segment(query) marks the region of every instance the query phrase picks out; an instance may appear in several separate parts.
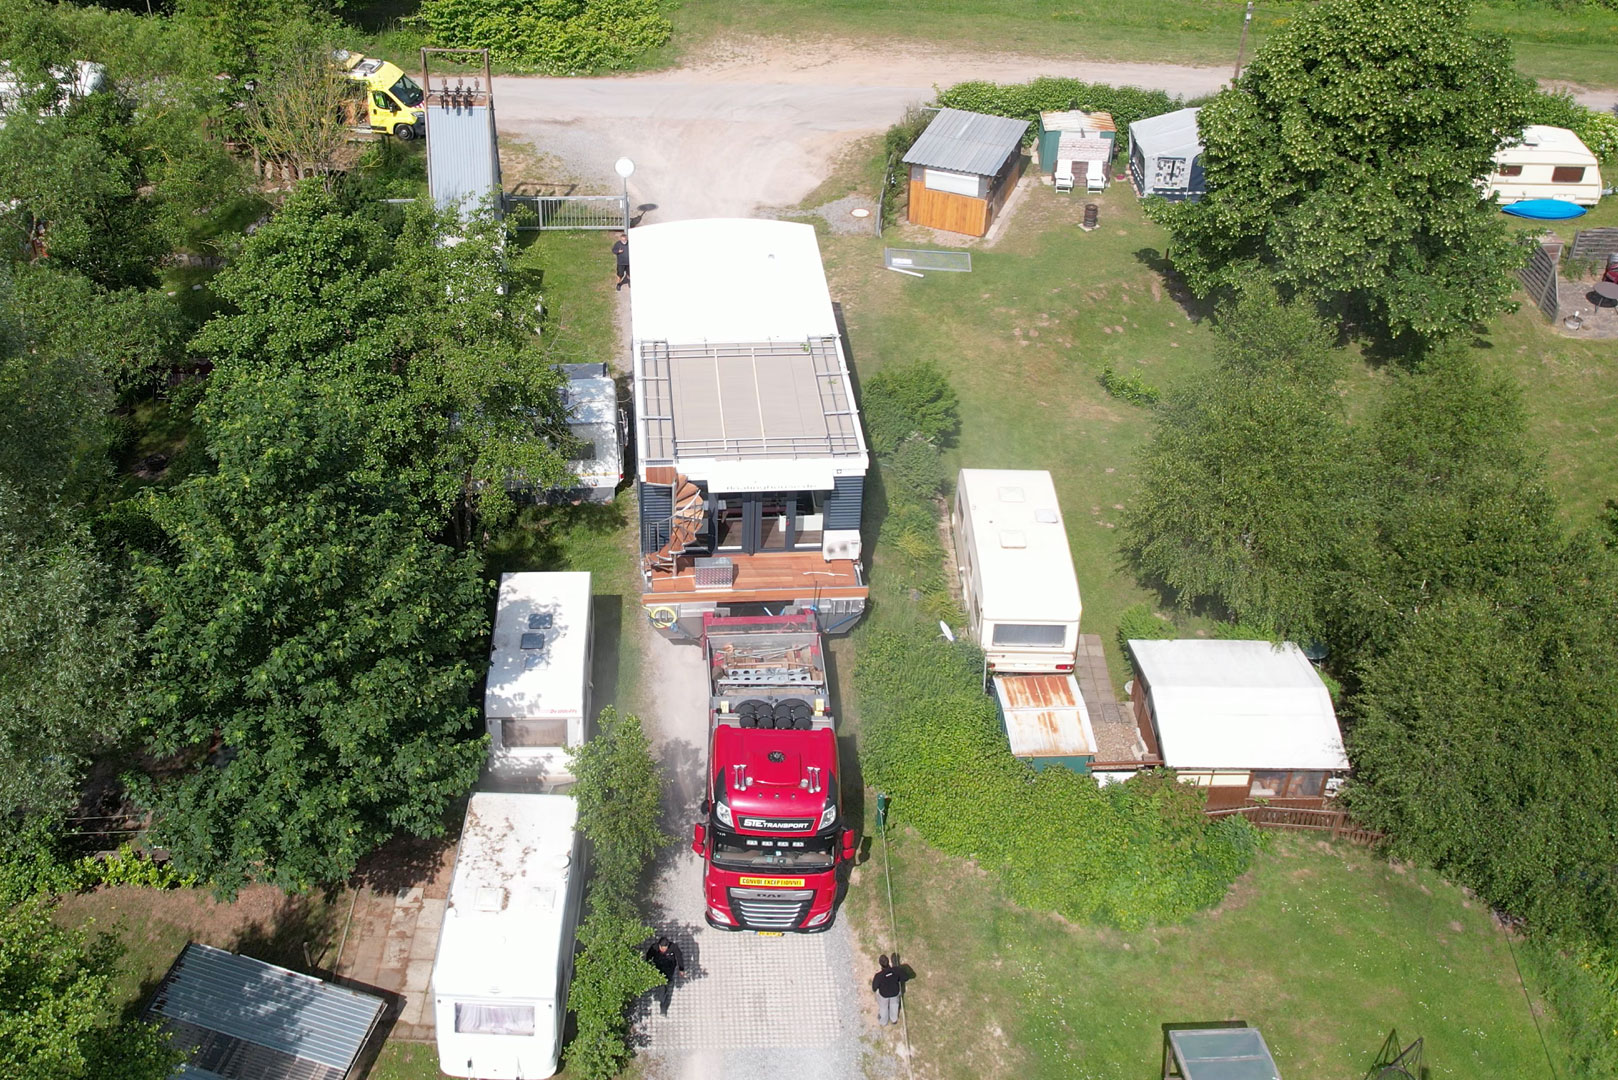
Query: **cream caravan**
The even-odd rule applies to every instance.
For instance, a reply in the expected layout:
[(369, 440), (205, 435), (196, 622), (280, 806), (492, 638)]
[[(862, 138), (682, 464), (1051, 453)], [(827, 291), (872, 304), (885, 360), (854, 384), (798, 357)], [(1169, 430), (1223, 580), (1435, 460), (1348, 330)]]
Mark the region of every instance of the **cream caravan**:
[(1574, 132), (1566, 129), (1542, 125), (1530, 125), (1523, 130), (1521, 138), (1499, 148), (1494, 157), (1495, 169), (1485, 182), (1484, 197), (1497, 196), (1502, 206), (1524, 200), (1552, 199), (1593, 207), (1601, 198), (1602, 182), (1598, 160)]
[(544, 790), (549, 785), (572, 781), (566, 750), (584, 742), (591, 703), (591, 574), (584, 572), (502, 574), (485, 693), (485, 714), (491, 749), (480, 789), (513, 791)]

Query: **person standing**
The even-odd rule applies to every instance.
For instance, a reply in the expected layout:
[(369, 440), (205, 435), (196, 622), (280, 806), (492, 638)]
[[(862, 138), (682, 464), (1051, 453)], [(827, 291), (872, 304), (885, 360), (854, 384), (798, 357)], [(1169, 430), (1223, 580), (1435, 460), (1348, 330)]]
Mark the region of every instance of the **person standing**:
[(882, 955), (879, 959), (879, 969), (871, 981), (871, 987), (877, 996), (878, 1004), (878, 1020), (880, 1025), (897, 1024), (899, 1017), (900, 999), (902, 991), (903, 979), (901, 971), (892, 963), (887, 955)]
[(665, 978), (665, 984), (655, 991), (659, 996), (661, 1014), (667, 1014), (676, 977), (685, 973), (682, 954), (679, 945), (666, 936), (661, 936), (646, 950), (645, 957)]
[(616, 259), (616, 268), (617, 280), (616, 289), (620, 290), (629, 283), (629, 252), (626, 232), (619, 232), (611, 249)]

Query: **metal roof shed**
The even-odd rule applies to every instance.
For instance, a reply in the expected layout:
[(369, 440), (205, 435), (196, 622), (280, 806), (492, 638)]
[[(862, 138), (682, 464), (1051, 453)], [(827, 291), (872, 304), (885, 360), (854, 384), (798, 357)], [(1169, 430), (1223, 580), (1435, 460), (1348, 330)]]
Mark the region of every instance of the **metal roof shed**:
[[(1099, 162), (1104, 167), (1115, 151), (1117, 128), (1111, 114), (1106, 112), (1091, 113), (1079, 110), (1041, 112), (1037, 138), (1041, 171), (1048, 175), (1054, 172), (1059, 160), (1078, 160)], [(1065, 143), (1070, 153), (1061, 154)]]
[(909, 221), (978, 237), (986, 233), (994, 214), (1013, 188), (1022, 163), (1021, 144), (1029, 122), (947, 108), (941, 110), (902, 159), (909, 167)]
[(1137, 121), (1129, 125), (1130, 155), (1130, 172), (1138, 193), (1143, 196), (1158, 195), (1172, 200), (1199, 199), (1206, 189), (1202, 158), (1203, 149), (1198, 128), (1199, 108), (1189, 108)]
[(195, 1048), (174, 1075), (197, 1080), (344, 1080), (349, 1077), (387, 1008), (383, 998), (326, 983), (319, 979), (194, 942), (186, 946), (155, 993), (146, 1015), (174, 1035), (177, 1045)]
[(1281, 1080), (1277, 1066), (1259, 1030), (1248, 1026), (1180, 1027), (1165, 1025), (1163, 1080)]

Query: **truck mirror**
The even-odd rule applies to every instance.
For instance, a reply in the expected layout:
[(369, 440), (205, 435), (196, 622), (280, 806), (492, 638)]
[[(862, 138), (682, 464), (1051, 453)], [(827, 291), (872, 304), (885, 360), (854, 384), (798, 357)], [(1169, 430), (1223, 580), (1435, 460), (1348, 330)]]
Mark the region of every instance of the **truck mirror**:
[(700, 856), (706, 856), (706, 826), (697, 822), (693, 827), (692, 851)]
[(841, 860), (853, 862), (857, 851), (858, 835), (853, 829), (844, 829), (841, 834)]
[(705, 816), (709, 815), (712, 809), (710, 800), (704, 797), (699, 804), (699, 811)]

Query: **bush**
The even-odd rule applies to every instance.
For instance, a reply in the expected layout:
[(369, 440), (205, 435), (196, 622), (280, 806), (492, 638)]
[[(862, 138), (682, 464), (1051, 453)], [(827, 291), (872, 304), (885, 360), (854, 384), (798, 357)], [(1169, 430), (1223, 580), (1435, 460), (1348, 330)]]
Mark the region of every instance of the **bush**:
[(1040, 112), (1076, 109), (1110, 112), (1117, 127), (1119, 146), (1127, 139), (1128, 126), (1139, 120), (1184, 108), (1184, 101), (1159, 90), (1147, 90), (1136, 87), (1118, 87), (1070, 78), (1045, 77), (1021, 84), (998, 84), (980, 81), (963, 82), (947, 88), (937, 97), (940, 105), (964, 110), (1027, 120), (1031, 126), (1025, 139), (1030, 140), (1036, 135)]
[(1147, 407), (1157, 404), (1161, 396), (1158, 389), (1144, 382), (1138, 372), (1125, 375), (1119, 375), (1109, 363), (1103, 369), (1098, 381), (1105, 390), (1112, 396), (1136, 405)]
[(1618, 162), (1618, 117), (1591, 109), (1577, 102), (1569, 91), (1538, 91), (1531, 98), (1529, 123), (1562, 127), (1573, 131), (1604, 165)]
[(1126, 609), (1120, 614), (1117, 630), (1117, 642), (1127, 665), (1129, 660), (1128, 640), (1153, 640), (1172, 639), (1181, 635), (1172, 622), (1160, 618), (1148, 604), (1140, 603)]
[(942, 371), (930, 360), (919, 360), (883, 369), (869, 379), (863, 387), (861, 402), (872, 451), (880, 456), (892, 455), (907, 439), (918, 437), (939, 446), (947, 445), (959, 428), (959, 400)]
[(1059, 767), (1037, 772), (1011, 755), (992, 700), (980, 692), (981, 653), (970, 645), (948, 643), (920, 632), (875, 632), (862, 642), (855, 680), (862, 706), (862, 763), (869, 782), (891, 795), (894, 817), (911, 825), (933, 845), (998, 873), (1012, 897), (1021, 904), (1053, 910), (1069, 918), (1129, 928), (1181, 919), (1220, 900), (1233, 879), (1247, 867), (1258, 844), (1256, 831), (1239, 817), (1215, 822), (1202, 815), (1203, 793), (1159, 773), (1145, 774), (1120, 785), (1101, 786), (1093, 779)]
[(573, 792), (578, 807), (579, 829), (593, 846), (593, 873), (588, 896), (588, 913), (578, 932), (580, 951), (567, 1002), (576, 1015), (577, 1033), (567, 1053), (569, 1073), (591, 1080), (606, 1080), (619, 1074), (630, 1055), (627, 1008), (636, 997), (663, 983), (663, 977), (638, 951), (652, 935), (636, 906), (636, 891), (642, 874), (657, 850), (672, 840), (656, 827), (661, 785), (648, 740), (638, 719), (609, 708), (600, 712), (597, 735), (568, 754), (577, 783)]
[(884, 136), (882, 153), (885, 168), (893, 170), (885, 175), (883, 209), (884, 224), (891, 224), (897, 221), (901, 201), (899, 195), (908, 192), (908, 169), (901, 160), (931, 121), (934, 113), (914, 105), (907, 108), (900, 121), (888, 129)]
[(418, 16), (439, 46), (489, 49), (492, 58), (500, 63), (556, 75), (566, 75), (625, 68), (649, 51), (668, 42), (673, 26), (660, 12), (657, 0), (427, 0)]

